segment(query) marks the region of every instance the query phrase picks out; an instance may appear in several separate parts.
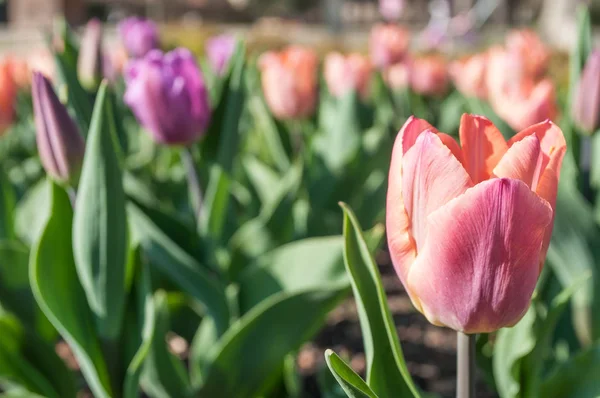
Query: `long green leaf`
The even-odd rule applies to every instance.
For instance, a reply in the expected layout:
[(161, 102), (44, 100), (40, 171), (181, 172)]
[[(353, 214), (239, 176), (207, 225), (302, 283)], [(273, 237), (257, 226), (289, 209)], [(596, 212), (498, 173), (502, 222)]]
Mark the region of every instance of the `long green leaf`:
[(330, 370), (338, 382), (349, 398), (377, 398), (377, 396), (365, 382), (334, 352), (328, 349), (325, 353), (326, 362)]
[(127, 253), (127, 222), (125, 210), (125, 197), (122, 181), (122, 175), (115, 149), (116, 135), (115, 126), (106, 83), (102, 83), (97, 99), (92, 122), (86, 145), (86, 155), (84, 161), (75, 209), (73, 229), (73, 249), (79, 278), (86, 294), (88, 302), (96, 318), (96, 326), (101, 338), (114, 340), (119, 337), (125, 303), (125, 265)]
[(600, 343), (596, 343), (586, 350), (580, 353), (559, 367), (544, 381), (539, 396), (546, 398), (561, 398), (565, 397), (574, 398), (583, 398), (596, 397), (600, 396), (600, 379), (598, 376), (600, 373)]
[(0, 169), (0, 239), (12, 239), (15, 237), (14, 222), (16, 203), (16, 197), (15, 192), (8, 178), (3, 173)]
[(62, 189), (53, 183), (51, 187), (51, 215), (47, 222), (39, 239), (32, 249), (29, 266), (31, 287), (38, 304), (50, 321), (68, 343), (77, 359), (83, 374), (94, 395), (99, 398), (108, 398), (112, 396), (108, 374), (94, 327), (92, 315), (77, 276), (72, 251), (72, 210), (68, 196)]
[(352, 211), (345, 204), (341, 204), (344, 212), (344, 236), (345, 240), (344, 257), (346, 268), (350, 276), (357, 305), (365, 349), (367, 364), (367, 383), (376, 394), (385, 397), (408, 396), (420, 396), (407, 369), (400, 344), (394, 326), (377, 266), (369, 251), (361, 229)]

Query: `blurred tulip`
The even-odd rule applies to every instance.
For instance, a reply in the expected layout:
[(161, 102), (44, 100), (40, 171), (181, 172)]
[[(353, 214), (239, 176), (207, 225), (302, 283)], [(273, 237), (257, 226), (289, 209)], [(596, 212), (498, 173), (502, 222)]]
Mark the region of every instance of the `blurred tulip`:
[(392, 24), (378, 24), (371, 31), (369, 41), (370, 56), (373, 64), (382, 69), (402, 61), (406, 54), (409, 46), (410, 36), (409, 32), (402, 27)]
[(3, 62), (0, 66), (0, 135), (2, 135), (13, 122), (15, 117), (15, 104), (17, 92), (17, 86), (14, 80), (11, 67), (7, 62)]
[(272, 113), (279, 119), (296, 119), (308, 117), (314, 113), (317, 100), (317, 77), (318, 58), (313, 50), (297, 46), (291, 46), (280, 52), (269, 52), (262, 55), (259, 61), (259, 66), (262, 73), (262, 88), (267, 103)]
[(388, 21), (394, 21), (399, 20), (401, 16), (404, 9), (404, 0), (379, 0), (379, 10), (383, 18)]
[(523, 72), (528, 76), (535, 78), (540, 78), (545, 72), (548, 66), (550, 55), (549, 50), (534, 31), (526, 29), (516, 30), (509, 33), (506, 38), (506, 47), (507, 51), (519, 57), (522, 62)]
[(356, 53), (345, 56), (339, 53), (331, 53), (326, 56), (324, 63), (324, 77), (330, 93), (336, 97), (340, 97), (354, 90), (358, 92), (362, 98), (366, 98), (369, 94), (372, 67), (368, 58), (360, 54)]
[(134, 58), (143, 58), (149, 51), (159, 48), (159, 38), (157, 26), (153, 21), (147, 19), (136, 17), (130, 17), (120, 22), (118, 28), (121, 39), (122, 42), (130, 56)]
[(43, 49), (39, 49), (34, 51), (28, 56), (26, 61), (29, 67), (28, 74), (30, 80), (31, 78), (31, 71), (35, 70), (36, 71), (41, 72), (44, 76), (52, 81), (55, 78), (56, 72), (55, 62), (53, 54), (45, 48)]
[(523, 130), (507, 142), (497, 128), (482, 116), (463, 115), (459, 133), (461, 146), (450, 136), (439, 132), (425, 121), (411, 117), (402, 128), (395, 141), (389, 175), (386, 223), (389, 249), (395, 269), (416, 308), (432, 323), (466, 333), (485, 333), (516, 324), (526, 312), (544, 262), (552, 231), (557, 188), (562, 160), (566, 151), (566, 144), (561, 130), (549, 120)]
[(102, 47), (103, 39), (103, 27), (101, 22), (97, 19), (93, 19), (88, 22), (82, 39), (78, 59), (78, 77), (83, 86), (89, 90), (96, 90), (100, 84), (103, 77), (103, 51)]
[(85, 149), (85, 143), (75, 123), (68, 113), (66, 108), (59, 100), (55, 93), (49, 80), (41, 72), (33, 72), (32, 90), (34, 113), (36, 129), (36, 138), (40, 159), (48, 175), (55, 180), (64, 184), (76, 184), (80, 173)]
[(234, 53), (237, 41), (234, 36), (225, 34), (217, 36), (211, 38), (206, 42), (205, 49), (208, 60), (212, 68), (218, 75), (222, 75), (226, 72), (229, 61), (233, 54)]
[(410, 86), (410, 67), (406, 62), (402, 62), (393, 65), (384, 70), (383, 76), (385, 81), (389, 87), (393, 90), (402, 90)]
[(113, 48), (111, 52), (105, 52), (103, 56), (103, 74), (104, 78), (113, 83), (117, 81), (123, 74), (124, 68), (128, 61), (128, 57), (127, 52), (123, 46), (118, 46)]
[(203, 76), (192, 53), (188, 49), (178, 48), (164, 55), (160, 50), (152, 50), (144, 58), (130, 61), (126, 67), (125, 75), (126, 89), (124, 100), (131, 109), (142, 126), (146, 128), (157, 142), (172, 145), (188, 145), (199, 139), (205, 132), (211, 116), (211, 112), (208, 93)]
[(26, 59), (13, 56), (8, 56), (2, 61), (9, 70), (13, 80), (17, 87), (29, 87), (31, 83), (31, 70), (29, 65)]
[(483, 54), (477, 54), (461, 60), (453, 61), (449, 67), (449, 73), (457, 89), (465, 96), (480, 98), (486, 98), (487, 94), (486, 78), (487, 56), (484, 52)]
[(437, 96), (442, 95), (447, 92), (449, 80), (446, 60), (440, 56), (424, 56), (426, 57), (417, 58), (412, 61), (410, 76), (410, 83), (413, 90), (417, 93), (424, 95)]
[(591, 53), (586, 62), (581, 76), (579, 82), (576, 82), (576, 88), (574, 100), (572, 107), (572, 117), (574, 122), (584, 131), (590, 134), (596, 131), (600, 126), (599, 120), (600, 116), (600, 51), (596, 50)]

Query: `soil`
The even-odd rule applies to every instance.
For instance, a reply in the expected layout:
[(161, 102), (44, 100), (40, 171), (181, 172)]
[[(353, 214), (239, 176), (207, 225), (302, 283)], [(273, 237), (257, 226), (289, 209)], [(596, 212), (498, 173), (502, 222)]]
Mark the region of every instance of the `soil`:
[[(456, 334), (452, 330), (431, 325), (422, 314), (415, 310), (401, 283), (395, 273), (388, 254), (386, 250), (382, 250), (377, 257), (383, 284), (408, 368), (415, 382), (422, 391), (436, 394), (442, 397), (455, 397), (456, 343)], [(325, 328), (309, 343), (304, 346), (298, 355), (298, 368), (305, 377), (304, 384), (307, 398), (321, 398), (317, 381), (317, 372), (324, 367), (324, 351), (329, 347), (344, 358), (349, 358), (350, 366), (363, 377), (365, 373), (365, 357), (359, 321), (354, 298), (350, 297), (329, 315)], [(477, 386), (477, 396), (481, 398), (492, 398), (498, 395), (478, 375)]]

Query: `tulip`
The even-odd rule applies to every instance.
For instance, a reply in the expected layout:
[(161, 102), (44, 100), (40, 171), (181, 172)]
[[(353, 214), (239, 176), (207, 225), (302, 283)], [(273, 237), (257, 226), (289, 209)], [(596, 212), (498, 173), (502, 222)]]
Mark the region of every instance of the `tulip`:
[(599, 119), (600, 113), (600, 51), (596, 50), (591, 53), (586, 62), (580, 79), (577, 83), (574, 100), (572, 107), (572, 116), (575, 123), (584, 131), (591, 134), (600, 127)]
[(526, 29), (512, 31), (508, 34), (505, 41), (507, 51), (522, 59), (522, 67), (525, 74), (533, 78), (539, 78), (546, 72), (550, 58), (550, 54), (549, 50), (534, 31)]
[(48, 175), (58, 182), (65, 184), (76, 184), (80, 173), (85, 149), (85, 143), (75, 123), (68, 113), (66, 108), (59, 100), (53, 89), (49, 80), (40, 72), (33, 73), (32, 91), (37, 145), (41, 162)]
[(410, 81), (412, 89), (417, 93), (424, 95), (437, 96), (442, 95), (447, 92), (449, 80), (446, 62), (441, 56), (427, 56), (425, 57), (417, 58), (413, 61), (411, 66)]
[(202, 74), (192, 53), (186, 49), (180, 48), (164, 54), (159, 50), (152, 50), (142, 59), (130, 61), (126, 67), (125, 75), (126, 89), (124, 99), (142, 126), (146, 128), (157, 142), (172, 145), (188, 145), (199, 139), (204, 133), (208, 125), (211, 114), (208, 91)]
[(374, 65), (382, 69), (397, 63), (403, 60), (408, 50), (410, 36), (408, 31), (402, 27), (392, 24), (378, 24), (371, 31), (369, 41), (370, 57)]
[(410, 68), (408, 63), (403, 62), (391, 66), (384, 71), (383, 76), (385, 81), (390, 88), (396, 91), (406, 89), (410, 84)]
[(229, 61), (234, 53), (237, 41), (232, 35), (220, 35), (207, 40), (205, 48), (208, 60), (212, 68), (218, 75), (222, 75), (226, 72)]
[(459, 131), (461, 146), (450, 136), (439, 132), (425, 121), (411, 116), (399, 133), (394, 144), (388, 184), (386, 224), (389, 248), (394, 267), (415, 306), (432, 324), (448, 327), (467, 334), (492, 332), (500, 328), (516, 324), (526, 312), (545, 259), (552, 231), (558, 182), (566, 145), (562, 132), (554, 123), (547, 121), (528, 127), (506, 142), (499, 130), (487, 119), (481, 116), (463, 115)]
[(100, 84), (103, 76), (103, 55), (102, 42), (103, 30), (102, 23), (97, 19), (93, 19), (88, 22), (83, 38), (82, 37), (81, 46), (78, 58), (78, 76), (80, 81), (84, 87), (90, 90), (96, 90)]
[(0, 64), (0, 136), (4, 133), (13, 122), (15, 117), (15, 104), (17, 92), (17, 86), (15, 82), (10, 64), (6, 62)]
[(379, 0), (379, 10), (384, 19), (388, 21), (392, 21), (400, 19), (401, 16), (404, 9), (404, 0)]
[(317, 72), (318, 60), (316, 54), (312, 50), (297, 46), (291, 46), (278, 53), (269, 52), (262, 55), (259, 61), (259, 66), (262, 73), (262, 88), (267, 103), (272, 113), (279, 119), (284, 120), (304, 118), (311, 116), (315, 110), (317, 99)]
[(363, 99), (368, 96), (370, 87), (369, 86), (372, 69), (370, 62), (367, 58), (359, 54), (355, 53), (345, 56), (339, 53), (329, 53), (325, 59), (324, 70), (324, 77), (330, 93), (336, 97), (340, 97), (352, 91), (357, 91)]
[(159, 48), (159, 39), (157, 26), (153, 21), (137, 17), (130, 17), (120, 22), (118, 28), (122, 42), (131, 57), (136, 58), (142, 58), (151, 50)]
[(484, 52), (483, 54), (477, 54), (461, 60), (453, 61), (449, 67), (449, 74), (458, 90), (465, 96), (484, 99), (487, 95), (486, 76), (487, 56)]

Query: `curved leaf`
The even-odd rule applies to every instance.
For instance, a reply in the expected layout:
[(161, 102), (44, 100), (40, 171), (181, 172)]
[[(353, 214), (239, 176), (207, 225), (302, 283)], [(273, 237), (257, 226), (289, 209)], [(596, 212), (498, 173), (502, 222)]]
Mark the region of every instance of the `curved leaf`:
[(327, 350), (325, 353), (326, 362), (330, 370), (338, 382), (349, 398), (378, 398), (377, 396), (365, 382), (362, 378), (353, 371), (336, 353), (331, 350)]

